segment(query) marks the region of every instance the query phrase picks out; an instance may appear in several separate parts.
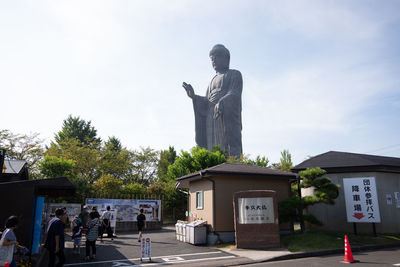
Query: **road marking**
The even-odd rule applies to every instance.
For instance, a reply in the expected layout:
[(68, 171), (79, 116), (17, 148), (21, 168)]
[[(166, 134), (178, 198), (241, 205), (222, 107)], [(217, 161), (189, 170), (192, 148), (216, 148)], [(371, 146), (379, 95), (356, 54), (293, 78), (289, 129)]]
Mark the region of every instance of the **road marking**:
[(198, 262), (203, 261), (214, 260), (229, 259), (236, 258), (236, 256), (223, 256), (221, 257), (206, 258), (196, 259), (185, 260), (181, 261), (182, 260), (176, 261), (165, 262), (155, 263), (149, 263), (137, 264), (117, 265), (113, 265), (113, 267), (142, 267), (151, 266), (168, 265), (179, 264), (193, 262)]
[[(133, 259), (128, 259), (112, 260), (104, 261), (84, 262), (74, 263), (68, 264), (64, 264), (64, 266), (76, 266), (89, 265), (105, 263), (114, 263), (126, 261), (136, 261), (141, 259), (139, 258), (131, 258)], [(164, 256), (152, 257), (152, 259), (158, 259), (176, 257), (193, 256), (200, 255), (215, 254), (219, 254), (223, 252), (219, 251), (213, 251), (211, 252), (193, 253), (174, 255), (168, 255)], [(131, 265), (127, 265), (127, 266), (131, 266)], [(136, 266), (134, 265), (132, 265), (132, 266)]]
[(400, 263), (396, 263), (398, 264), (393, 264), (393, 266), (400, 266)]
[(184, 259), (180, 257), (169, 257), (167, 258), (160, 258), (165, 262), (180, 261), (184, 261)]

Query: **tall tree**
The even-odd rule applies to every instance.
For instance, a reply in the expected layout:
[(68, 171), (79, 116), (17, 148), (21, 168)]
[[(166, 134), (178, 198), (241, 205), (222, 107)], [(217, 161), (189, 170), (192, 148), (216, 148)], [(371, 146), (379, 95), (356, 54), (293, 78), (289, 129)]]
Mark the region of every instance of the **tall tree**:
[(280, 161), (281, 162), (272, 164), (272, 166), (275, 170), (276, 169), (283, 171), (287, 171), (289, 172), (293, 167), (292, 158), (291, 160), (291, 155), (289, 152), (289, 150), (284, 150), (281, 152), (281, 156)]
[(155, 181), (157, 172), (158, 155), (158, 151), (153, 150), (149, 147), (145, 148), (141, 147), (140, 150), (133, 151), (132, 175), (131, 182), (135, 182), (140, 183), (147, 186)]
[(43, 144), (43, 140), (39, 139), (39, 133), (34, 133), (29, 135), (23, 134), (15, 134), (8, 130), (0, 130), (0, 148), (6, 149), (6, 158), (10, 159), (19, 160), (23, 160), (27, 162), (29, 171), (30, 177), (35, 178), (39, 176), (38, 162), (43, 158), (44, 152)]
[(70, 178), (74, 176), (73, 171), (74, 165), (75, 167), (75, 161), (62, 158), (61, 158), (54, 156), (50, 156), (46, 155), (43, 160), (39, 162), (39, 168), (42, 175), (46, 178), (59, 177), (63, 176), (68, 177)]
[(104, 174), (106, 175), (102, 175), (94, 184), (93, 187), (96, 193), (99, 193), (105, 196), (110, 196), (119, 194), (121, 189), (122, 184), (121, 180), (110, 175)]
[(230, 162), (235, 162), (240, 163), (253, 165), (268, 168), (269, 166), (269, 161), (267, 157), (258, 155), (256, 158), (257, 159), (252, 159), (242, 154), (240, 157), (240, 158), (233, 157), (229, 157), (227, 161)]
[(176, 159), (177, 155), (177, 154), (173, 146), (169, 146), (169, 149), (160, 151), (160, 156), (158, 164), (158, 179), (161, 181), (165, 181), (167, 180), (168, 172), (168, 167), (174, 163)]
[(176, 159), (173, 165), (169, 166), (168, 171), (168, 180), (175, 182), (175, 178), (177, 178), (185, 175), (191, 173), (210, 167), (223, 163), (227, 161), (225, 156), (220, 149), (215, 149), (215, 152), (211, 152), (204, 148), (197, 146), (191, 149), (190, 153), (182, 150), (180, 155)]
[(132, 174), (133, 156), (133, 152), (130, 151), (123, 147), (119, 139), (113, 136), (108, 139), (101, 148), (99, 155), (100, 159), (99, 165), (101, 174), (108, 174), (116, 178), (123, 180), (128, 181)]
[(99, 164), (99, 150), (92, 147), (83, 145), (78, 139), (71, 138), (67, 138), (60, 142), (59, 144), (51, 143), (50, 147), (46, 150), (46, 155), (55, 157), (62, 158), (74, 161), (74, 174), (84, 181), (90, 185), (94, 183), (98, 178), (99, 180), (101, 174)]
[(55, 136), (55, 141), (60, 144), (68, 139), (72, 138), (80, 141), (82, 144), (87, 145), (100, 144), (101, 140), (97, 135), (97, 130), (91, 125), (91, 121), (86, 121), (82, 119), (78, 116), (79, 117), (72, 117), (70, 114), (63, 122), (62, 130), (58, 132)]

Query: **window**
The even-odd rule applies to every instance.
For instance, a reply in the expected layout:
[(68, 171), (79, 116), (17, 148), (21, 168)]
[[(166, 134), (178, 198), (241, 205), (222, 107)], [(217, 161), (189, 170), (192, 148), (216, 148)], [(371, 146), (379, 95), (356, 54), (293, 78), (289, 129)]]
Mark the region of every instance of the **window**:
[(203, 209), (203, 193), (202, 191), (198, 191), (197, 193), (196, 191), (196, 209)]

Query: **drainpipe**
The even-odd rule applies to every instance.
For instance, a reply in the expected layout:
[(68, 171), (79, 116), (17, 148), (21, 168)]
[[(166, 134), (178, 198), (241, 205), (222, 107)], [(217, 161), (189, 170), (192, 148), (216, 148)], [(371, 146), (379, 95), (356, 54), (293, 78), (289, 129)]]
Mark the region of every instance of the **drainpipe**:
[(201, 178), (203, 178), (211, 182), (212, 183), (213, 201), (213, 229), (214, 234), (218, 236), (218, 240), (220, 239), (218, 233), (216, 231), (216, 206), (215, 189), (215, 182), (214, 180), (207, 177), (204, 177), (201, 171), (199, 173)]

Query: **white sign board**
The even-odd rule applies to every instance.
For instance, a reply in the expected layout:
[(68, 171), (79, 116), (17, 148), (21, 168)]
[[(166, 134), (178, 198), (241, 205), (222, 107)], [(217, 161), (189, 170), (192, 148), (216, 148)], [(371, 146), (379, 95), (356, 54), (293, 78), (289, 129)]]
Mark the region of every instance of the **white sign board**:
[(377, 195), (376, 185), (374, 177), (367, 177), (363, 178), (344, 178), (343, 181), (345, 196), (347, 219), (348, 222), (366, 223), (380, 223), (381, 219), (380, 218), (379, 205)]
[(140, 259), (142, 260), (144, 258), (149, 258), (151, 261), (151, 238), (149, 237), (142, 237), (141, 240), (141, 245), (140, 254), (141, 252)]
[(238, 223), (241, 224), (255, 224), (274, 223), (274, 214), (273, 197), (261, 197), (259, 198), (238, 198), (238, 216), (239, 214)]

